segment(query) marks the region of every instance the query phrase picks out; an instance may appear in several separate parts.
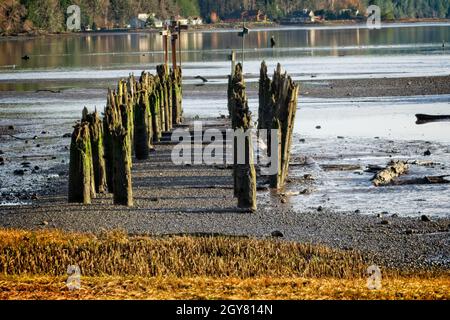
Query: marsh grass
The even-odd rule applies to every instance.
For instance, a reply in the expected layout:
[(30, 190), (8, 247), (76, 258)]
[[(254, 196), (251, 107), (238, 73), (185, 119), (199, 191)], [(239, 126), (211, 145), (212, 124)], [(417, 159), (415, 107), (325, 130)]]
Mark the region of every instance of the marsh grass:
[(66, 275), (68, 265), (79, 265), (82, 276), (129, 276), (156, 277), (228, 277), (239, 278), (270, 277), (299, 277), (316, 278), (320, 277), (349, 278), (361, 277), (365, 274), (368, 263), (361, 254), (355, 251), (343, 251), (322, 246), (267, 239), (257, 239), (221, 237), (190, 237), (186, 236), (158, 237), (129, 236), (123, 232), (113, 231), (98, 235), (69, 233), (60, 231), (38, 231), (8, 230), (2, 229), (0, 233), (0, 273), (7, 275), (44, 275), (59, 276)]

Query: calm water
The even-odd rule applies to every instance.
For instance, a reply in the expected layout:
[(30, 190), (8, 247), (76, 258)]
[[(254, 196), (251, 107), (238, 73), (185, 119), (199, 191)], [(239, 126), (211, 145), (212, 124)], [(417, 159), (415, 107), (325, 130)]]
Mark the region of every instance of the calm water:
[[(364, 74), (413, 72), (415, 65), (431, 71), (449, 71), (450, 35), (450, 24), (419, 25), (387, 26), (379, 30), (370, 30), (363, 27), (315, 27), (270, 29), (250, 32), (245, 41), (245, 61), (249, 62), (244, 71), (257, 74), (259, 62), (264, 59), (270, 62), (284, 61), (291, 75), (312, 72), (329, 75), (335, 73)], [(80, 35), (36, 38), (0, 39), (0, 80), (50, 78), (63, 79), (100, 77), (101, 78), (113, 78), (123, 74), (123, 69), (137, 71), (151, 67), (162, 62), (163, 58), (161, 36), (157, 33), (123, 33), (115, 34)], [(182, 34), (182, 58), (187, 76), (193, 76), (200, 72), (208, 76), (223, 77), (229, 72), (228, 54), (234, 48), (241, 60), (242, 41), (237, 35), (237, 31), (224, 30), (217, 32), (187, 32)], [(277, 45), (273, 51), (268, 45), (271, 35), (275, 38)], [(344, 56), (363, 56), (356, 63), (351, 59), (336, 59)], [(448, 50), (442, 50), (442, 41), (448, 42)], [(26, 62), (20, 58), (25, 54), (32, 58)], [(36, 73), (27, 74), (32, 71), (44, 73), (40, 75)], [(367, 57), (377, 57), (374, 61)]]

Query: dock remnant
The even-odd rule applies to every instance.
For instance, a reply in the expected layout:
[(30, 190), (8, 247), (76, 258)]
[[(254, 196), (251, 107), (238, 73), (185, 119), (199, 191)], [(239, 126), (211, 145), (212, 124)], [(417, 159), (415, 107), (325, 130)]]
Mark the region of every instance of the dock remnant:
[(242, 66), (239, 62), (236, 66), (233, 74), (229, 76), (228, 99), (228, 107), (232, 121), (232, 127), (243, 139), (239, 139), (235, 134), (234, 139), (234, 168), (233, 172), (234, 178), (234, 193), (238, 200), (238, 207), (248, 209), (255, 212), (257, 208), (256, 197), (256, 173), (254, 165), (252, 140), (251, 131), (252, 126), (251, 121), (251, 112), (249, 111), (248, 102), (245, 90), (245, 84), (242, 71)]
[(408, 171), (409, 167), (406, 161), (391, 161), (385, 168), (376, 173), (374, 177), (372, 178), (372, 182), (374, 186), (381, 186), (390, 184), (394, 179), (401, 175), (406, 173)]
[[(133, 206), (131, 175), (132, 157), (134, 152), (136, 159), (147, 159), (155, 141), (159, 141), (163, 131), (170, 131), (174, 126), (182, 123), (182, 72), (180, 67), (175, 66), (173, 70), (169, 70), (167, 65), (159, 65), (157, 69), (157, 75), (152, 75), (143, 71), (137, 80), (132, 73), (127, 79), (119, 79), (116, 90), (108, 89), (107, 98), (102, 121), (97, 112), (89, 113), (86, 107), (82, 110), (82, 122), (76, 126), (72, 138), (70, 161), (71, 178), (69, 182), (69, 201), (89, 204), (96, 194), (106, 192), (113, 193), (114, 204)], [(89, 178), (89, 185), (82, 185), (83, 181)], [(90, 196), (85, 194), (89, 190)]]
[(90, 204), (94, 190), (92, 190), (92, 166), (91, 143), (89, 125), (86, 121), (75, 125), (71, 140), (70, 153), (69, 176), (69, 184), (68, 201), (71, 203), (77, 203)]
[[(258, 128), (259, 129), (265, 129), (269, 130), (274, 129), (278, 131), (278, 170), (277, 174), (271, 175), (269, 179), (270, 187), (278, 189), (284, 187), (288, 173), (294, 123), (296, 113), (299, 88), (287, 74), (282, 72), (281, 66), (278, 62), (272, 81), (267, 74), (267, 66), (263, 60), (260, 71), (259, 90)], [(271, 146), (270, 134), (266, 145)]]

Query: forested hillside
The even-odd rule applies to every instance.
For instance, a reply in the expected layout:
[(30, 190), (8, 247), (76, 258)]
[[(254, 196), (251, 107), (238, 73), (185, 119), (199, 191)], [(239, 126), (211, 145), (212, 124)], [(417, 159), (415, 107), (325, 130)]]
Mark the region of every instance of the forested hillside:
[(225, 19), (230, 15), (240, 10), (261, 9), (272, 19), (277, 19), (297, 10), (305, 9), (322, 10), (327, 13), (327, 17), (338, 17), (341, 9), (358, 9), (362, 13), (369, 4), (376, 4), (381, 7), (383, 19), (410, 18), (443, 18), (450, 17), (450, 2), (446, 0), (0, 0), (0, 33), (7, 34), (37, 30), (49, 32), (63, 31), (65, 28), (66, 10), (69, 5), (76, 4), (81, 7), (81, 24), (85, 26), (112, 27), (117, 26), (122, 27), (129, 23), (130, 19), (140, 13), (154, 13), (161, 18), (168, 18), (177, 14), (184, 16), (202, 16), (207, 22), (212, 12), (216, 13), (220, 19)]

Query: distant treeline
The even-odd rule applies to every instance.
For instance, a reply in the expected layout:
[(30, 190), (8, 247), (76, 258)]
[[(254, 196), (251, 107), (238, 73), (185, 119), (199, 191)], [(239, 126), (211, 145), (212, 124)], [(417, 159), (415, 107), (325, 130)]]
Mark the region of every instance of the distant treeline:
[(190, 16), (201, 16), (209, 23), (212, 14), (219, 19), (226, 19), (231, 16), (235, 16), (237, 12), (244, 10), (261, 10), (271, 19), (279, 19), (296, 11), (305, 9), (314, 10), (319, 10), (329, 19), (338, 19), (343, 17), (342, 10), (347, 9), (358, 10), (363, 15), (368, 5), (373, 4), (379, 5), (382, 11), (382, 18), (387, 20), (402, 18), (450, 18), (450, 1), (446, 0), (0, 0), (0, 34), (10, 34), (35, 31), (56, 32), (65, 30), (66, 10), (69, 5), (75, 4), (81, 7), (81, 26), (100, 27), (122, 27), (128, 24), (131, 18), (135, 17), (138, 13), (155, 13), (157, 17), (164, 19), (175, 15)]

